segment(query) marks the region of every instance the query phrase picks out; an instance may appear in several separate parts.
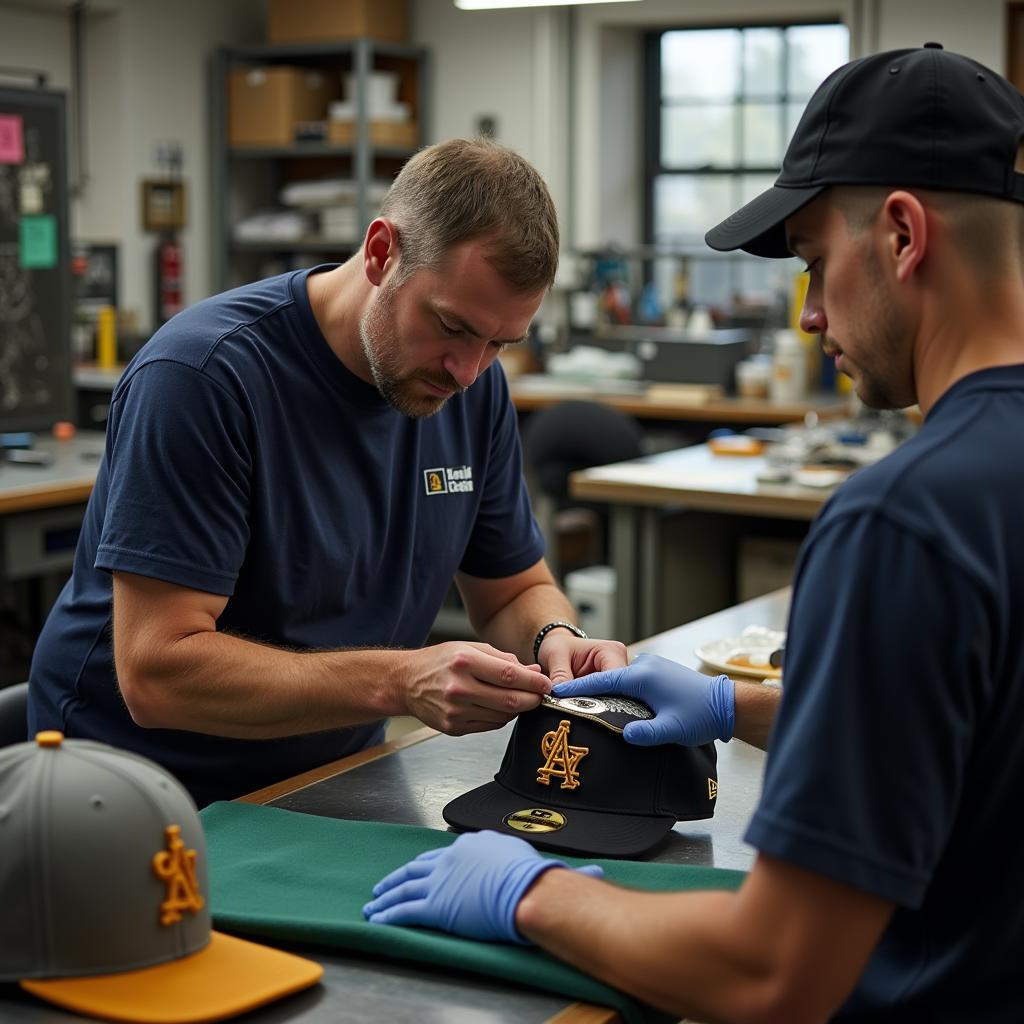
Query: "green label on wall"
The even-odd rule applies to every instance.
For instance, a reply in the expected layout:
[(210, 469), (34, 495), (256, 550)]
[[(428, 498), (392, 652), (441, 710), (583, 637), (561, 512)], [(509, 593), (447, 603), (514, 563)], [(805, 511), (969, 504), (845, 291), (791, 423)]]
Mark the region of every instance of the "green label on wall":
[(22, 216), (20, 223), (20, 267), (27, 269), (48, 269), (56, 266), (58, 257), (56, 217), (52, 215)]

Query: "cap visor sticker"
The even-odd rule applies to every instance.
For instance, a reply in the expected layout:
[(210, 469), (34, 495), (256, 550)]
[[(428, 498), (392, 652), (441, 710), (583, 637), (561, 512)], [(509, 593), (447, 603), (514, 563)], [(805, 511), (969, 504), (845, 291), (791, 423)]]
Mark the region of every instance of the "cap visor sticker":
[(538, 847), (590, 856), (635, 857), (652, 848), (668, 834), (675, 822), (671, 816), (647, 816), (577, 810), (560, 805), (549, 807), (565, 817), (565, 824), (556, 831), (529, 833), (513, 829), (504, 822), (504, 818), (532, 807), (543, 807), (543, 801), (512, 792), (496, 782), (491, 782), (468, 792), (450, 802), (443, 810), (444, 819), (455, 828), (466, 830), (490, 829), (527, 839)]

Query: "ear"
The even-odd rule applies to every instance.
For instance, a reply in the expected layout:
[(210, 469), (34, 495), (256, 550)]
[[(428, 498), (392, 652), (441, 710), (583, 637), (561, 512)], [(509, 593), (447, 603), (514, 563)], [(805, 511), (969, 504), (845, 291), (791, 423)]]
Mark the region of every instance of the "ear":
[(387, 271), (392, 269), (397, 262), (399, 251), (397, 226), (388, 218), (376, 218), (368, 227), (363, 245), (364, 272), (371, 284), (378, 286), (382, 283)]
[(909, 191), (897, 190), (890, 193), (884, 201), (879, 222), (885, 233), (885, 253), (894, 269), (897, 280), (904, 283), (909, 280), (924, 258), (928, 245), (928, 220), (925, 208), (919, 198)]

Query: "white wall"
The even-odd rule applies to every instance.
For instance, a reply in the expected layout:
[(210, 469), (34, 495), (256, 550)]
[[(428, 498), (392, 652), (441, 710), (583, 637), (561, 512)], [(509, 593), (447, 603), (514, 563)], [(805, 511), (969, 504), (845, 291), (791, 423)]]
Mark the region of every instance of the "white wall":
[(412, 36), (416, 44), (430, 49), (432, 57), (432, 141), (476, 135), (480, 116), (496, 116), (498, 140), (528, 157), (544, 175), (561, 210), (566, 204), (567, 149), (565, 142), (568, 121), (567, 16), (565, 9), (537, 10), (464, 11), (456, 8), (451, 0), (412, 0)]

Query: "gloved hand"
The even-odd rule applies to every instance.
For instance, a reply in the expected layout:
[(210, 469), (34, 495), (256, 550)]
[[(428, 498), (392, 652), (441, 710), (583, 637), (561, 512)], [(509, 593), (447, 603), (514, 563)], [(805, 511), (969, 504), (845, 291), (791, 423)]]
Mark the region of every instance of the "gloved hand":
[(727, 741), (732, 738), (735, 726), (735, 684), (727, 675), (709, 677), (664, 658), (642, 653), (628, 667), (600, 672), (555, 685), (551, 691), (553, 697), (590, 696), (618, 693), (638, 699), (651, 707), (657, 717), (651, 720), (632, 722), (625, 727), (623, 734), (626, 741), (643, 747), (675, 742), (682, 745), (698, 745), (717, 739)]
[[(516, 930), (514, 919), (517, 905), (538, 875), (551, 868), (568, 868), (564, 862), (542, 858), (527, 841), (491, 831), (462, 834), (451, 846), (426, 852), (389, 874), (373, 887), (374, 899), (363, 907), (364, 916), (372, 923), (422, 926), (440, 929), (470, 938), (528, 944)], [(593, 877), (603, 877), (603, 870), (595, 864), (575, 870)]]

